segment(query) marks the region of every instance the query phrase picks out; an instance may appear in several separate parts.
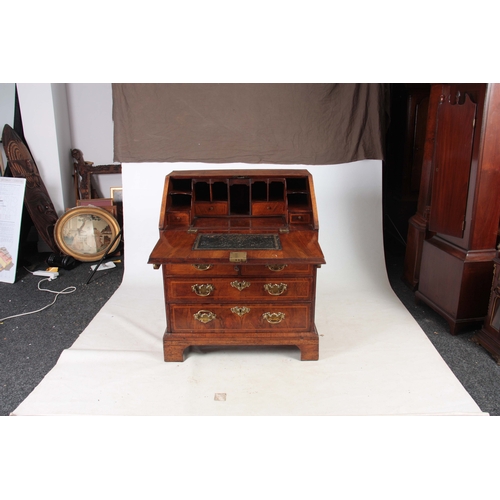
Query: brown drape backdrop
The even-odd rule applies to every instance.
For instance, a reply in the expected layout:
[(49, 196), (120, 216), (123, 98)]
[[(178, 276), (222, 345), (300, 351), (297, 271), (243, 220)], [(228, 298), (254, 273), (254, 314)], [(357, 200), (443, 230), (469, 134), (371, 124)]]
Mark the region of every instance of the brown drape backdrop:
[(185, 162), (299, 164), (312, 165), (345, 163), (366, 159), (383, 159), (387, 101), (385, 84), (127, 84), (113, 84), (114, 160), (120, 162)]

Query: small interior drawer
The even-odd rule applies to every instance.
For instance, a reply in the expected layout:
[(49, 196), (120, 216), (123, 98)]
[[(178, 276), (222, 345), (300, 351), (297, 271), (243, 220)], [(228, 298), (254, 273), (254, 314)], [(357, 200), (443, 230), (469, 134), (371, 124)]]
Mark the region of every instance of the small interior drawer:
[(307, 212), (303, 212), (299, 213), (291, 213), (289, 214), (290, 224), (309, 224), (311, 221), (311, 214)]
[(270, 215), (281, 214), (285, 213), (285, 203), (281, 201), (268, 201), (264, 202), (252, 202), (252, 215), (262, 216), (263, 215)]
[(220, 215), (227, 215), (228, 211), (228, 206), (227, 202), (200, 202), (194, 205), (194, 214), (197, 216), (202, 216), (207, 215), (205, 216)]
[(169, 213), (167, 216), (167, 223), (169, 226), (184, 225), (189, 225), (189, 220), (190, 218), (189, 213), (185, 212), (175, 212), (173, 213)]

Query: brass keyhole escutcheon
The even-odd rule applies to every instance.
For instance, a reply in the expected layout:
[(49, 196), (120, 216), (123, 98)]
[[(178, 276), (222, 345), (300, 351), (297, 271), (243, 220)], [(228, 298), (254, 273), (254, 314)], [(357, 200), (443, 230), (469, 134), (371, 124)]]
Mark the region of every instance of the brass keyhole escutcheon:
[(234, 281), (229, 284), (234, 288), (235, 288), (240, 291), (240, 292), (246, 288), (250, 287), (251, 284), (249, 282), (245, 281)]
[(216, 319), (216, 315), (212, 312), (207, 310), (201, 310), (194, 314), (194, 318), (198, 321), (204, 324), (208, 323), (213, 320)]
[(282, 295), (287, 289), (287, 284), (283, 283), (276, 284), (268, 283), (264, 285), (264, 289), (271, 295), (276, 296)]
[(208, 296), (211, 294), (214, 289), (214, 285), (206, 283), (208, 284), (195, 284), (191, 287), (193, 292), (199, 296), (204, 296), (202, 297)]
[(231, 308), (231, 312), (241, 317), (250, 312), (250, 309), (247, 307), (242, 306), (239, 306)]

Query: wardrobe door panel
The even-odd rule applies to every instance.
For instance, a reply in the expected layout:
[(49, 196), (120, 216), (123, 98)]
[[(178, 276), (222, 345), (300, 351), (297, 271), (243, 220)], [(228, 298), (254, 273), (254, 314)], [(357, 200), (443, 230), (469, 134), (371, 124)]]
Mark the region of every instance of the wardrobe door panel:
[(448, 99), (443, 99), (438, 108), (435, 142), (434, 171), (429, 227), (430, 231), (460, 238), (463, 237), (471, 164), (476, 111), (476, 106), (466, 93), (464, 104), (453, 103)]

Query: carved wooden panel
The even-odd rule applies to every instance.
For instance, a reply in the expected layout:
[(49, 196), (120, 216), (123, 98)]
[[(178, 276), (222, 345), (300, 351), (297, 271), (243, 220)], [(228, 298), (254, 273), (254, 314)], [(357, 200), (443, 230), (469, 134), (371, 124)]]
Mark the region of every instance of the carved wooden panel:
[(485, 348), (492, 356), (499, 365), (500, 363), (500, 266), (500, 260), (498, 256), (494, 260), (494, 272), (489, 303), (488, 312), (481, 330), (476, 332), (472, 340)]
[(417, 101), (413, 105), (412, 113), (409, 118), (413, 126), (412, 133), (413, 147), (409, 152), (411, 156), (409, 163), (410, 168), (409, 179), (408, 194), (418, 196), (420, 185), (424, 151), (424, 147), (429, 104), (429, 95), (423, 97), (419, 95), (420, 100), (416, 99), (417, 96), (412, 100)]
[(455, 103), (443, 98), (438, 108), (437, 114), (436, 137), (434, 157), (434, 173), (432, 189), (431, 208), (429, 219), (429, 231), (456, 237), (462, 237), (464, 228), (470, 175), (476, 110), (476, 106), (466, 93), (464, 104), (458, 104), (458, 97)]
[(96, 174), (120, 174), (122, 170), (121, 164), (99, 165), (94, 167), (93, 162), (85, 161), (82, 152), (77, 149), (72, 149), (72, 156), (74, 159), (74, 170), (76, 190), (76, 199), (88, 199), (99, 198), (92, 185), (92, 176)]
[(3, 130), (2, 139), (9, 167), (14, 177), (26, 178), (25, 204), (29, 214), (40, 236), (54, 253), (61, 254), (54, 238), (54, 226), (58, 219), (56, 211), (30, 152), (27, 147), (19, 136), (9, 125), (5, 125)]

